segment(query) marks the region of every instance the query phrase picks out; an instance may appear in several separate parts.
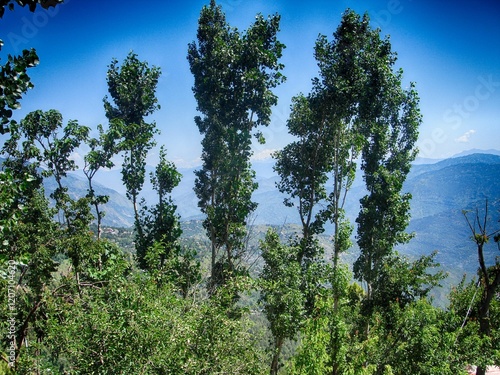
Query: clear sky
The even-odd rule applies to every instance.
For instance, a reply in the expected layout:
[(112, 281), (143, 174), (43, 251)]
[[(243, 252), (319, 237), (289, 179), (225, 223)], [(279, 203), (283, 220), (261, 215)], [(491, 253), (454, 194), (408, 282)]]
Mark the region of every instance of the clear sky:
[[(279, 102), (274, 111), (271, 125), (264, 132), (268, 144), (255, 147), (255, 159), (269, 156), (269, 151), (281, 148), (290, 141), (285, 125), (292, 95), (309, 92), (312, 78), (318, 74), (313, 54), (313, 46), (319, 33), (332, 36), (345, 9), (350, 8), (360, 13), (368, 12), (374, 26), (380, 27), (383, 34), (390, 35), (393, 48), (399, 55), (397, 67), (404, 70), (405, 85), (414, 80), (421, 98), (422, 123), (419, 144), (421, 158), (444, 158), (469, 149), (500, 149), (500, 0), (471, 1), (389, 0), (331, 0), (327, 1), (245, 0), (225, 0), (217, 2), (223, 6), (229, 23), (242, 31), (249, 27), (257, 13), (270, 14), (278, 13), (282, 16), (279, 38), (286, 46), (283, 59), (287, 81), (278, 88)], [(28, 71), (35, 86), (22, 100), (22, 109), (15, 112), (17, 120), (33, 110), (58, 109), (66, 120), (73, 119), (94, 128), (99, 123), (107, 125), (102, 100), (107, 93), (106, 78), (107, 67), (114, 56), (121, 62), (132, 49), (142, 59), (162, 69), (157, 94), (161, 109), (149, 119), (155, 121), (162, 134), (157, 137), (158, 145), (165, 144), (169, 156), (180, 168), (199, 164), (201, 138), (192, 118), (196, 115), (196, 104), (191, 89), (193, 82), (186, 57), (188, 43), (195, 40), (200, 9), (210, 0), (162, 1), (66, 0), (64, 4), (48, 11), (39, 10), (34, 14), (18, 6), (14, 12), (7, 11), (0, 21), (0, 36), (5, 44), (0, 54), (3, 62), (7, 54), (15, 54), (26, 48), (35, 47), (40, 58), (40, 65)], [(154, 165), (154, 151), (148, 161)]]

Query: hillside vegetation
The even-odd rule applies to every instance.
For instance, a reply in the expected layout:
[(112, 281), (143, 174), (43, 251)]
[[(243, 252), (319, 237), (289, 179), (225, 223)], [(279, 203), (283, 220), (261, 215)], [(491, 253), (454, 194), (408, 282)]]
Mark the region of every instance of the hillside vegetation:
[[(499, 162), (500, 156), (474, 154), (429, 165), (416, 165), (418, 131), (422, 121), (416, 84), (403, 85), (403, 71), (395, 67), (397, 56), (388, 38), (372, 27), (368, 16), (347, 9), (332, 37), (318, 35), (314, 50), (319, 75), (312, 78), (311, 92), (294, 95), (287, 127), (294, 140), (276, 153), (266, 175), (256, 173), (251, 161), (253, 142), (265, 142), (261, 128), (270, 124), (272, 110), (278, 99), (274, 89), (285, 81), (281, 59), (285, 45), (279, 40), (280, 15), (257, 16), (245, 32), (229, 25), (222, 8), (213, 0), (201, 9), (195, 40), (187, 46), (187, 62), (194, 79), (193, 92), (199, 114), (193, 119), (202, 137), (201, 166), (185, 177), (168, 158), (166, 145), (156, 146), (157, 126), (148, 117), (161, 108), (156, 93), (162, 72), (131, 51), (122, 62), (112, 58), (107, 71), (108, 94), (103, 100), (107, 126), (85, 127), (76, 120), (65, 121), (59, 110), (34, 110), (18, 122), (11, 118), (24, 92), (33, 87), (27, 71), (39, 63), (35, 49), (7, 59), (0, 73), (0, 133), (7, 135), (1, 151), (0, 190), (0, 326), (1, 374), (325, 374), (340, 375), (467, 374), (467, 365), (476, 365), (476, 375), (485, 375), (488, 366), (500, 364)], [(28, 5), (31, 11), (56, 6), (62, 1), (1, 1), (0, 18), (6, 8)], [(97, 181), (116, 167), (120, 172), (124, 197)], [(158, 163), (148, 169), (145, 160), (152, 149), (158, 150)], [(74, 158), (76, 150), (87, 150), (80, 171)], [(446, 282), (453, 285), (445, 297), (437, 288)], [(440, 307), (432, 299), (439, 294)], [(446, 271), (454, 274), (449, 282)]]

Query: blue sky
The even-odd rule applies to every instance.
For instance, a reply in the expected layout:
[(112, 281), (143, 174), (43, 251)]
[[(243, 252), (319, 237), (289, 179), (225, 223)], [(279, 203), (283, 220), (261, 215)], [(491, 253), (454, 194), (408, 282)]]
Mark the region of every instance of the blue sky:
[[(270, 14), (279, 13), (282, 17), (280, 39), (286, 46), (283, 59), (287, 81), (276, 89), (279, 99), (269, 127), (263, 130), (268, 142), (265, 146), (255, 146), (255, 158), (266, 158), (272, 150), (280, 149), (290, 141), (285, 125), (292, 95), (309, 92), (312, 78), (318, 74), (313, 54), (313, 47), (318, 34), (332, 35), (339, 23), (342, 13), (349, 7), (360, 13), (369, 12), (373, 25), (382, 28), (382, 33), (390, 35), (393, 48), (399, 55), (397, 66), (403, 68), (405, 85), (414, 80), (421, 98), (422, 123), (419, 144), (421, 158), (444, 158), (469, 149), (500, 149), (500, 2), (492, 0), (479, 2), (461, 1), (385, 0), (303, 1), (225, 0), (217, 2), (224, 8), (229, 23), (242, 31), (249, 26), (257, 13)], [(0, 54), (3, 62), (7, 54), (19, 53), (24, 48), (36, 47), (41, 64), (29, 72), (35, 87), (22, 100), (22, 108), (14, 114), (18, 120), (34, 109), (58, 109), (66, 120), (73, 119), (94, 128), (100, 123), (107, 125), (101, 100), (107, 94), (106, 77), (107, 66), (115, 56), (121, 62), (131, 49), (151, 65), (159, 66), (162, 71), (157, 93), (161, 109), (151, 117), (162, 132), (157, 141), (167, 147), (169, 156), (180, 168), (199, 164), (201, 137), (193, 120), (196, 113), (196, 104), (191, 89), (193, 82), (186, 57), (188, 43), (195, 40), (199, 11), (209, 1), (128, 1), (66, 0), (65, 4), (49, 11), (39, 10), (34, 14), (18, 7), (14, 12), (7, 11), (0, 23), (0, 35), (5, 44)], [(154, 164), (157, 150), (150, 155), (149, 163)]]

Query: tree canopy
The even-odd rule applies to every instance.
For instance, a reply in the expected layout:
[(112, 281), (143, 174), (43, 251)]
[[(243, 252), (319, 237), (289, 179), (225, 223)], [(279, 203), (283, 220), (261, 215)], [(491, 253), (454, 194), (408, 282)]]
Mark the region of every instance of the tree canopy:
[[(0, 374), (277, 374), (387, 375), (392, 374), (466, 374), (466, 365), (477, 365), (476, 375), (484, 375), (488, 365), (500, 365), (500, 265), (485, 253), (499, 250), (500, 236), (487, 201), (484, 211), (463, 211), (470, 232), (469, 246), (478, 256), (477, 278), (465, 279), (452, 290), (445, 308), (435, 306), (431, 295), (444, 276), (432, 253), (417, 257), (398, 253), (398, 247), (413, 238), (407, 231), (412, 197), (404, 191), (404, 184), (417, 153), (415, 146), (422, 118), (415, 83), (403, 88), (403, 71), (396, 69), (396, 55), (389, 40), (371, 26), (369, 17), (347, 9), (331, 39), (320, 34), (313, 48), (319, 71), (310, 92), (293, 96), (287, 128), (294, 141), (274, 153), (277, 188), (284, 196), (283, 205), (296, 207), (299, 225), (253, 226), (248, 221), (257, 206), (252, 197), (258, 185), (251, 163), (253, 142), (263, 142), (262, 127), (269, 125), (278, 97), (274, 89), (285, 80), (281, 59), (285, 46), (279, 41), (280, 15), (258, 16), (243, 33), (229, 24), (221, 6), (213, 0), (201, 9), (196, 39), (187, 46), (187, 59), (194, 81), (192, 89), (199, 113), (193, 121), (203, 138), (202, 166), (195, 172), (195, 191), (203, 217), (199, 222), (182, 222), (172, 193), (183, 177), (174, 163), (168, 159), (167, 145), (156, 145), (157, 126), (147, 118), (161, 108), (156, 94), (161, 71), (131, 51), (122, 62), (112, 58), (106, 78), (109, 95), (103, 101), (108, 124), (83, 125), (76, 119), (65, 120), (59, 109), (34, 110), (18, 121), (11, 119), (23, 95), (33, 86), (27, 71), (39, 62), (34, 49), (7, 59), (0, 72), (0, 133), (5, 135), (0, 172), (0, 322)], [(95, 177), (114, 166), (121, 167), (123, 184), (134, 211), (132, 228), (104, 228), (104, 213), (112, 208), (108, 191), (99, 192)], [(356, 234), (343, 209), (357, 172), (362, 174), (366, 192), (360, 202)], [(31, 11), (60, 4), (59, 0), (2, 0), (0, 14), (27, 5)], [(75, 194), (68, 176), (79, 168), (85, 177), (83, 195)], [(147, 177), (146, 157), (157, 150), (158, 161)], [(75, 153), (82, 154), (83, 166), (76, 162)], [(151, 190), (143, 189), (149, 176)], [(53, 191), (44, 190), (51, 182)]]
[(212, 0), (209, 5), (202, 8), (198, 24), (197, 41), (189, 44), (187, 57), (194, 80), (193, 92), (201, 115), (195, 118), (195, 122), (203, 136), (202, 169), (196, 171), (195, 191), (198, 197), (200, 210), (206, 215), (204, 225), (211, 242), (212, 251), (211, 270), (211, 279), (214, 286), (225, 283), (226, 279), (237, 273), (239, 260), (244, 249), (245, 228), (249, 214), (255, 210), (257, 204), (250, 199), (257, 186), (250, 163), (252, 135), (259, 125), (269, 125), (272, 106), (276, 104), (277, 98), (271, 90), (284, 80), (281, 71), (283, 67), (279, 61), (284, 46), (277, 38), (280, 18), (277, 14), (267, 19), (258, 14), (255, 21), (246, 32), (242, 33), (228, 24), (221, 7)]

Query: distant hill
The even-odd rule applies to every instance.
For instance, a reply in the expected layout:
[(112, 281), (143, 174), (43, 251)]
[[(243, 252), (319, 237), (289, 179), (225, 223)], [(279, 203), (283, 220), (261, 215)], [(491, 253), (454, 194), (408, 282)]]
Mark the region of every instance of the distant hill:
[[(500, 226), (497, 222), (500, 205), (500, 156), (493, 153), (476, 153), (451, 158), (427, 164), (414, 165), (404, 185), (403, 191), (412, 193), (411, 210), (412, 218), (408, 230), (416, 234), (410, 243), (399, 248), (401, 252), (412, 255), (430, 254), (434, 250), (438, 251), (437, 259), (441, 262), (444, 268), (459, 277), (465, 272), (471, 275), (475, 274), (477, 267), (477, 255), (462, 210), (482, 210), (487, 198), (490, 204), (490, 212), (493, 216), (490, 229)], [(259, 188), (254, 194), (253, 199), (259, 204), (250, 222), (257, 225), (267, 225), (299, 224), (299, 219), (296, 209), (283, 206), (283, 195), (276, 190), (277, 175), (272, 171), (272, 164), (256, 163), (257, 177)], [(194, 184), (194, 170), (183, 170), (184, 180), (174, 193), (174, 197), (183, 220), (198, 219), (202, 218), (197, 207), (197, 200), (192, 188)], [(360, 208), (359, 200), (366, 193), (360, 174), (348, 195), (346, 206), (347, 216), (354, 225)], [(493, 243), (488, 249), (488, 258), (491, 263), (498, 252)]]
[[(105, 205), (103, 205), (102, 209), (105, 213), (103, 220), (103, 225), (113, 227), (128, 227), (132, 226), (134, 222), (133, 211), (133, 207), (130, 201), (123, 195), (98, 183), (93, 183), (96, 195), (109, 195), (109, 202)], [(68, 187), (68, 192), (71, 198), (75, 199), (86, 195), (88, 186), (86, 180), (75, 174), (69, 173), (64, 181), (64, 185)], [(57, 188), (57, 183), (53, 177), (44, 180), (44, 185), (47, 197)]]
[[(471, 235), (462, 211), (467, 210), (472, 211), (479, 210), (480, 216), (484, 213), (485, 201), (489, 201), (491, 219), (489, 223), (489, 228), (492, 232), (500, 227), (499, 221), (500, 197), (500, 156), (489, 154), (473, 154), (465, 156), (451, 158), (432, 165), (414, 167), (403, 189), (412, 193), (411, 210), (412, 217), (408, 230), (415, 233), (415, 238), (401, 249), (404, 252), (417, 255), (429, 253), (434, 250), (438, 251), (437, 260), (442, 263), (443, 267), (456, 275), (460, 275), (465, 272), (470, 276), (475, 275), (478, 265), (476, 248), (470, 239)], [(493, 242), (486, 247), (486, 256), (489, 264), (493, 264), (495, 257), (500, 254)]]
[[(408, 230), (416, 235), (407, 245), (398, 248), (403, 253), (416, 256), (438, 250), (437, 258), (445, 269), (451, 272), (456, 280), (465, 272), (469, 275), (474, 275), (477, 269), (477, 256), (475, 247), (470, 238), (470, 232), (461, 210), (482, 210), (487, 198), (490, 204), (490, 213), (492, 217), (490, 225), (491, 230), (499, 228), (500, 190), (500, 152), (468, 154), (426, 164), (414, 165), (404, 185), (403, 191), (412, 193), (411, 210), (412, 217)], [(273, 170), (271, 161), (254, 162), (259, 188), (254, 194), (253, 198), (258, 204), (258, 208), (249, 220), (250, 224), (261, 225), (270, 225), (299, 224), (299, 219), (296, 208), (284, 207), (283, 202), (284, 197), (276, 188), (277, 176)], [(133, 223), (132, 205), (122, 194), (108, 187), (112, 186), (119, 189), (121, 182), (121, 175), (118, 170), (100, 172), (96, 189), (98, 194), (106, 194), (110, 196), (109, 203), (103, 207), (105, 212), (104, 225), (129, 228)], [(177, 211), (184, 222), (199, 220), (203, 218), (198, 207), (198, 201), (193, 191), (195, 177), (193, 169), (179, 169), (183, 176), (181, 183), (173, 192), (173, 198), (178, 207)], [(346, 206), (347, 217), (354, 223), (359, 211), (359, 199), (366, 193), (360, 174), (348, 195)], [(87, 190), (86, 181), (76, 174), (69, 174), (66, 183), (70, 188), (70, 193), (73, 197), (84, 196)], [(487, 258), (490, 264), (499, 253), (494, 244), (490, 244), (487, 250)], [(150, 203), (154, 203), (155, 197), (148, 183), (143, 190), (143, 195)], [(55, 187), (55, 181), (48, 179), (45, 184), (48, 195)], [(327, 228), (327, 236), (332, 228)]]
[[(97, 195), (109, 195), (109, 202), (102, 207), (105, 214), (103, 221), (103, 225), (113, 227), (129, 227), (133, 225), (133, 208), (131, 203), (125, 196), (110, 188), (98, 183), (93, 183)], [(86, 179), (81, 176), (81, 173), (76, 172), (74, 173), (68, 173), (64, 181), (64, 186), (68, 186), (68, 192), (71, 198), (75, 199), (86, 196), (88, 187)], [(44, 179), (44, 185), (45, 191), (47, 198), (58, 187), (54, 177)], [(0, 158), (0, 167), (6, 159)], [(113, 180), (107, 181), (111, 183)]]
[(463, 151), (451, 157), (453, 158), (475, 154), (488, 154), (500, 156), (500, 150), (492, 149), (485, 150), (477, 149), (472, 149), (464, 151)]
[(435, 170), (439, 170), (449, 166), (468, 164), (474, 163), (485, 164), (498, 164), (500, 157), (500, 151), (498, 155), (487, 153), (477, 153), (464, 155), (460, 156), (456, 156), (440, 161), (434, 163), (413, 165), (409, 177), (410, 179), (421, 173), (427, 172)]

